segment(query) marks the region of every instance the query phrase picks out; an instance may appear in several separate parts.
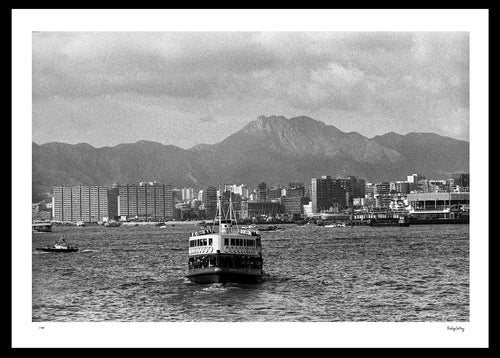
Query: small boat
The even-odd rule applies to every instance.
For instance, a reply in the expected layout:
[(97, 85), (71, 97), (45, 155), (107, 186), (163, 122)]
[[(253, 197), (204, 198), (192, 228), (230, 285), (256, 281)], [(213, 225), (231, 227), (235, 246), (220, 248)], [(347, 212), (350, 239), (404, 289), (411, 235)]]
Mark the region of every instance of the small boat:
[(46, 252), (75, 252), (79, 249), (75, 246), (68, 244), (63, 236), (57, 243), (52, 246), (42, 247), (40, 248), (36, 248), (36, 250)]
[(33, 233), (46, 232), (52, 232), (52, 223), (48, 222), (40, 222), (36, 223), (32, 223), (32, 231)]
[(269, 225), (266, 227), (259, 227), (258, 230), (261, 231), (281, 231), (285, 229), (283, 227), (279, 227), (275, 225)]
[(329, 224), (323, 226), (326, 228), (333, 228), (346, 227), (346, 224), (344, 223), (332, 223), (334, 224)]
[(112, 220), (105, 222), (104, 225), (106, 227), (119, 227), (121, 224), (122, 223)]

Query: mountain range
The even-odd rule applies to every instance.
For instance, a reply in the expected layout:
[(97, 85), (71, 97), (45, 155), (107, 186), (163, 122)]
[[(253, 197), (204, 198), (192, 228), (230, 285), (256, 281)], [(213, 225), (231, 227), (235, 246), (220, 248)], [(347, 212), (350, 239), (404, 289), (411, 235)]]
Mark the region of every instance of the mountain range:
[(97, 148), (87, 144), (70, 144), (55, 142), (40, 145), (32, 143), (33, 195), (51, 191), (53, 186), (92, 185), (130, 184), (153, 180), (179, 187), (201, 188), (220, 183), (243, 183), (253, 186), (260, 182), (285, 185), (290, 182), (309, 182), (311, 178), (329, 175), (333, 177), (348, 175), (364, 178), (369, 182), (405, 180), (407, 175), (418, 173), (430, 179), (447, 179), (453, 172), (469, 172), (469, 142), (429, 133), (411, 133), (403, 135), (392, 132), (370, 138), (355, 132), (344, 132), (335, 127), (305, 116), (286, 118), (282, 116), (260, 116), (240, 130), (214, 145), (200, 144), (188, 149), (147, 141)]

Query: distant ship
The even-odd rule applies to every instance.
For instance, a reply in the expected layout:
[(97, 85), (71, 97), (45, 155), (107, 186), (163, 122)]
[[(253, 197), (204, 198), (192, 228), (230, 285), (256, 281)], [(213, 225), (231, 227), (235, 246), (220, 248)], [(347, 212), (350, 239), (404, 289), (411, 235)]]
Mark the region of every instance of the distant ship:
[[(222, 209), (220, 192), (219, 190), (218, 201), (218, 208), (216, 217), (211, 228), (201, 230), (191, 233), (189, 240), (188, 263), (188, 273), (186, 277), (192, 282), (201, 283), (257, 283), (262, 281), (263, 275), (263, 262), (261, 250), (261, 236), (257, 231), (250, 229), (239, 229), (235, 220), (236, 227), (233, 226), (231, 194), (229, 205), (229, 219), (224, 218)], [(218, 232), (215, 231), (216, 221), (218, 225)]]

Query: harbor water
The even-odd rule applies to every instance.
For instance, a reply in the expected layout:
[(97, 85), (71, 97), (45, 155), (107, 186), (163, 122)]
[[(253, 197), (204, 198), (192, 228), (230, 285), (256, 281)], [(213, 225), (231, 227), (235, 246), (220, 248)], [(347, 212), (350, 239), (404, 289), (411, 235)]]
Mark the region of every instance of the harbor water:
[[(200, 285), (186, 280), (189, 233), (198, 229), (196, 225), (178, 225), (162, 228), (151, 225), (110, 227), (94, 226), (79, 227), (55, 226), (52, 233), (33, 233), (32, 238), (32, 322), (39, 322), (321, 322), (469, 322), (469, 224), (451, 225), (419, 225), (407, 227), (358, 227), (332, 228), (285, 225), (285, 230), (262, 233), (265, 282), (258, 284), (220, 284)], [(36, 247), (51, 245), (63, 235), (80, 250), (73, 253), (52, 253), (36, 251)]]

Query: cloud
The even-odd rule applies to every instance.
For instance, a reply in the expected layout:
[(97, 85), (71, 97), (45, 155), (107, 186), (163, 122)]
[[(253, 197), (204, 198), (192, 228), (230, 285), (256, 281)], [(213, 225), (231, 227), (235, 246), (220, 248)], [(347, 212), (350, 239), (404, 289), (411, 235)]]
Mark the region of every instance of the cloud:
[[(468, 120), (469, 98), (469, 39), (467, 33), (459, 32), (351, 32), (94, 32), (58, 33), (42, 32), (33, 34), (33, 98), (35, 111), (38, 102), (57, 96), (68, 99), (96, 100), (108, 96), (132, 96), (146, 103), (152, 98), (169, 104), (171, 110), (202, 122), (212, 122), (213, 118), (203, 113), (212, 113), (220, 119), (249, 114), (222, 112), (222, 108), (254, 108), (257, 114), (260, 106), (284, 108), (296, 113), (311, 113), (350, 114), (337, 119), (344, 127), (362, 132), (362, 123), (349, 123), (347, 118), (385, 118), (388, 126), (404, 128), (403, 121), (413, 120), (425, 127), (438, 120), (444, 123)], [(467, 129), (468, 125), (462, 124), (457, 127)], [(182, 107), (175, 107), (173, 103), (182, 103)], [(440, 128), (452, 128), (443, 124)]]

